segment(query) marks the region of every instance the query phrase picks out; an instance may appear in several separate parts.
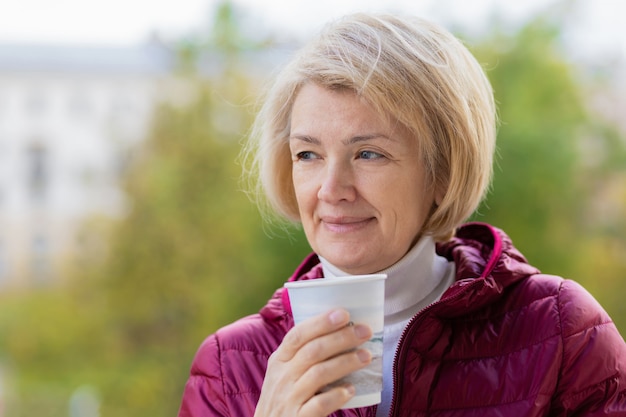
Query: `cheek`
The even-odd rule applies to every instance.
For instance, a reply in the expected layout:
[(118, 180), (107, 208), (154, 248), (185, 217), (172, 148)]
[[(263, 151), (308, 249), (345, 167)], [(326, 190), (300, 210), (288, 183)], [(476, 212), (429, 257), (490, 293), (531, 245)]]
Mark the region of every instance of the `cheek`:
[(308, 182), (305, 176), (294, 173), (292, 177), (295, 199), (302, 217), (305, 214), (308, 206), (309, 208), (314, 202), (316, 195), (315, 187), (310, 180)]
[[(415, 184), (411, 185), (407, 184), (396, 191), (394, 200), (389, 199), (387, 203), (391, 210), (395, 210), (396, 220), (400, 227), (405, 227), (405, 233), (420, 233), (424, 223), (430, 212), (434, 199), (432, 194), (420, 187), (415, 188)], [(410, 188), (414, 190), (413, 193), (409, 193)]]

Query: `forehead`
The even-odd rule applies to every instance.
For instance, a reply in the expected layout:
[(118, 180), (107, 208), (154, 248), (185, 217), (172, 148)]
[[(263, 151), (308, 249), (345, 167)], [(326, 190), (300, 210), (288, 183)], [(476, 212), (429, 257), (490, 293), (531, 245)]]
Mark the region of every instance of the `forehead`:
[(393, 124), (390, 118), (377, 111), (367, 100), (348, 89), (331, 89), (312, 83), (308, 83), (301, 88), (295, 97), (292, 108), (290, 121), (292, 133), (294, 129), (311, 128), (342, 128), (347, 129), (351, 127), (360, 128), (390, 130)]
[(295, 146), (294, 142), (320, 145), (339, 144), (348, 146), (375, 142), (387, 149), (409, 154), (419, 153), (416, 138), (408, 129), (394, 119), (380, 114), (364, 99), (351, 90), (333, 90), (313, 84), (303, 87), (295, 99), (292, 111), (289, 135), (290, 144)]

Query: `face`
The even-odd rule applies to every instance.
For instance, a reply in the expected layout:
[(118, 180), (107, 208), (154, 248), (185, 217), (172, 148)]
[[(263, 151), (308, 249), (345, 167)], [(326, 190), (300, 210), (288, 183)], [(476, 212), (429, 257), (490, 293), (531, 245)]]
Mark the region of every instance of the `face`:
[(301, 219), (306, 236), (313, 250), (337, 267), (350, 274), (361, 274), (378, 272), (392, 265), (405, 255), (420, 236), (421, 230), (434, 202), (434, 192), (426, 181), (424, 168), (420, 158), (415, 138), (405, 130), (378, 114), (353, 92), (330, 90), (311, 83), (303, 86), (296, 98), (292, 110), (289, 145), (293, 162), (292, 177)]

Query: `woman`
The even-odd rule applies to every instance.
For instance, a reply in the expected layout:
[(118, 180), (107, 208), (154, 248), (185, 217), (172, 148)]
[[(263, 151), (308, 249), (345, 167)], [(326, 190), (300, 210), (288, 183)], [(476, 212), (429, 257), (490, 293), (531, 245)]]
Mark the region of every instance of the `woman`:
[(355, 393), (351, 385), (320, 392), (321, 387), (369, 364), (370, 352), (358, 348), (372, 333), (365, 325), (346, 326), (351, 321), (346, 310), (334, 310), (294, 326), (286, 292), (280, 288), (260, 313), (240, 320), (207, 337), (195, 357), (178, 416), (421, 416), (505, 416), (626, 415), (626, 345), (608, 315), (584, 289), (572, 281), (542, 274), (525, 260), (502, 231), (485, 224), (460, 224), (475, 210), (489, 185), (495, 142), (495, 111), (492, 90), (479, 64), (452, 34), (426, 21), (387, 15), (356, 14), (332, 23), (281, 72), (261, 109), (248, 153), (254, 155), (261, 188), (271, 208), (287, 218), (301, 223), (314, 253), (304, 260), (289, 280), (316, 279), (383, 271), (389, 275), (385, 283), (384, 386), (381, 404), (367, 408), (338, 410)]

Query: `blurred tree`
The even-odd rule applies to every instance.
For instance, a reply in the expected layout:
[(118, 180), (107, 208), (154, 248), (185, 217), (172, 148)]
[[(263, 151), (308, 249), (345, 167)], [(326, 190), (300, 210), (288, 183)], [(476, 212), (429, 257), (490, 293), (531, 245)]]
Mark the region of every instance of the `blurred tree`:
[[(613, 200), (613, 207), (621, 208), (623, 214), (602, 218), (595, 207), (610, 205), (606, 184), (615, 184), (617, 179), (624, 178), (626, 148), (624, 138), (615, 127), (597, 115), (589, 105), (589, 95), (595, 93), (590, 86), (584, 86), (576, 67), (569, 62), (560, 44), (560, 28), (565, 15), (554, 16), (547, 14), (536, 17), (518, 32), (506, 34), (503, 30), (495, 30), (473, 50), (484, 64), (493, 87), (499, 110), (499, 129), (492, 191), (472, 219), (490, 222), (506, 231), (529, 260), (545, 272), (564, 276), (581, 282), (600, 300), (623, 332), (626, 327), (626, 315), (618, 297), (626, 288), (624, 280), (626, 265), (622, 259), (626, 246), (626, 230), (623, 213), (626, 204)], [(620, 186), (613, 187), (613, 195), (626, 192), (623, 180)], [(503, 27), (494, 21), (494, 28)]]
[[(110, 324), (116, 331), (116, 344), (123, 352), (123, 377), (104, 389), (102, 409), (106, 415), (129, 415), (172, 416), (177, 410), (193, 354), (204, 337), (219, 327), (239, 317), (255, 312), (284, 281), (309, 249), (297, 230), (291, 237), (270, 239), (255, 208), (240, 187), (241, 167), (236, 164), (241, 137), (248, 129), (251, 116), (243, 102), (254, 91), (248, 79), (237, 71), (237, 48), (223, 38), (237, 29), (228, 6), (220, 6), (215, 27), (218, 33), (215, 49), (202, 50), (197, 61), (188, 63), (186, 77), (194, 96), (185, 106), (165, 105), (156, 113), (152, 130), (126, 181), (126, 191), (131, 203), (128, 215), (117, 227), (112, 237), (109, 255), (100, 270), (102, 290), (111, 316)], [(204, 56), (218, 51), (229, 55), (232, 59), (221, 62), (221, 71), (206, 80)]]
[(576, 228), (583, 208), (579, 167), (578, 143), (581, 131), (588, 123), (587, 114), (573, 72), (574, 68), (568, 63), (559, 47), (558, 29), (542, 16), (526, 25), (519, 33), (508, 36), (502, 33), (496, 33), (474, 51), (486, 65), (499, 109), (498, 144), (492, 191), (479, 211), (478, 220), (482, 217), (507, 231), (530, 261), (548, 272), (566, 275), (573, 272), (568, 264), (579, 234)]
[[(256, 93), (254, 84), (238, 70), (238, 46), (227, 39), (236, 29), (235, 15), (226, 1), (217, 12), (216, 35), (209, 41), (187, 48), (194, 53), (181, 54), (186, 60), (179, 74), (181, 82), (191, 94), (185, 104), (164, 104), (153, 117), (153, 126), (129, 168), (124, 183), (129, 205), (126, 216), (106, 231), (106, 251), (85, 252), (85, 261), (75, 271), (74, 289), (38, 298), (27, 297), (29, 311), (17, 320), (0, 317), (0, 331), (12, 340), (6, 347), (20, 372), (22, 384), (17, 390), (26, 393), (18, 411), (24, 415), (65, 415), (67, 403), (75, 388), (87, 383), (95, 387), (100, 394), (102, 416), (171, 416), (176, 414), (193, 355), (205, 336), (234, 319), (256, 312), (291, 273), (309, 249), (300, 231), (293, 229), (290, 235), (268, 234), (256, 208), (241, 187), (241, 168), (237, 163), (241, 138), (249, 128), (251, 115), (245, 100)], [(24, 332), (38, 322), (50, 324), (44, 331)], [(219, 65), (207, 66), (207, 58), (220, 60)], [(51, 405), (46, 394), (53, 388), (55, 392)]]
[[(0, 347), (1, 351), (0, 374), (0, 399), (7, 414), (15, 417), (26, 416), (30, 412), (61, 417), (64, 404), (58, 399), (70, 394), (70, 385), (80, 383), (77, 373), (67, 371), (77, 369), (90, 360), (89, 355), (80, 352), (87, 352), (94, 347), (94, 329), (98, 328), (98, 323), (89, 321), (84, 315), (76, 317), (77, 305), (72, 297), (59, 289), (31, 294), (21, 293), (4, 295), (0, 303)], [(23, 402), (28, 404), (28, 411), (24, 412), (23, 408), (15, 405)]]

